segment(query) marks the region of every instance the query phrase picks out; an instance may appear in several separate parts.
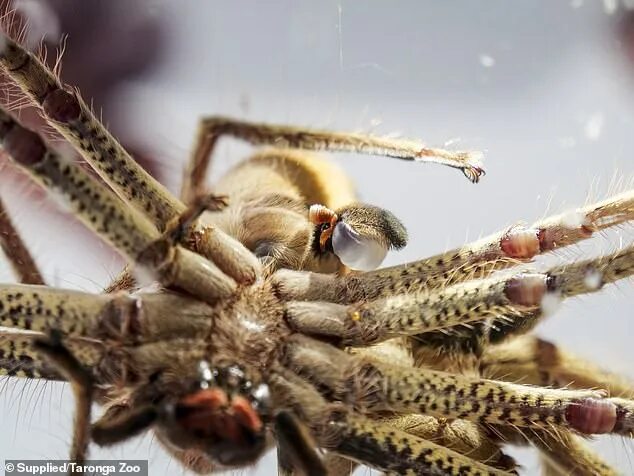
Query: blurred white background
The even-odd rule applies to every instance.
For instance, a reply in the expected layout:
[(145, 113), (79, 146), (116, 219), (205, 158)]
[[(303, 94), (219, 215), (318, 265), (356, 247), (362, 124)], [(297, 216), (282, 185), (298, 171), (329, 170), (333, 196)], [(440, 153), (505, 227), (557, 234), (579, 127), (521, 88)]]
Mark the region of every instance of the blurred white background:
[[(190, 0), (177, 2), (157, 1), (115, 3), (125, 17), (130, 9), (163, 25), (160, 60), (151, 72), (118, 85), (105, 109), (115, 129), (160, 164), (157, 171), (173, 191), (177, 189), (199, 117), (213, 114), (334, 129), (397, 133), (440, 146), (451, 140), (453, 148), (485, 150), (486, 176), (479, 185), (472, 185), (457, 171), (437, 166), (416, 165), (388, 159), (342, 155), (335, 158), (354, 177), (363, 200), (391, 209), (407, 226), (412, 240), (406, 250), (389, 256), (387, 265), (404, 262), (440, 252), (522, 220), (532, 220), (605, 195), (613, 181), (629, 182), (634, 173), (634, 12), (627, 8), (630, 2), (577, 0), (467, 1), (442, 2), (424, 1), (207, 1)], [(121, 267), (121, 261), (76, 223), (44, 204), (44, 199), (25, 184), (8, 179), (3, 168), (2, 192), (51, 284), (96, 291)], [(632, 376), (632, 282), (606, 288), (602, 293), (565, 303), (560, 312), (539, 326), (537, 332), (610, 369)], [(67, 385), (0, 381), (0, 459), (66, 457), (72, 418), (72, 399)], [(151, 475), (181, 474), (183, 470), (148, 436), (107, 451), (92, 450), (92, 457), (151, 459)], [(630, 441), (607, 437), (595, 443), (605, 457), (625, 473), (634, 474)], [(626, 229), (562, 254), (568, 258), (615, 249), (628, 235)], [(249, 149), (227, 139), (214, 159), (214, 177), (245, 156)], [(81, 38), (81, 47), (90, 54), (92, 41), (119, 45), (116, 27), (99, 28), (100, 20), (92, 17), (92, 36)], [(510, 450), (521, 462), (527, 475), (540, 473), (533, 450)], [(274, 456), (270, 455), (248, 474), (275, 475)], [(81, 66), (89, 71), (102, 63), (103, 48), (82, 60)], [(12, 280), (3, 261), (0, 280)], [(67, 39), (71, 53), (74, 38)]]

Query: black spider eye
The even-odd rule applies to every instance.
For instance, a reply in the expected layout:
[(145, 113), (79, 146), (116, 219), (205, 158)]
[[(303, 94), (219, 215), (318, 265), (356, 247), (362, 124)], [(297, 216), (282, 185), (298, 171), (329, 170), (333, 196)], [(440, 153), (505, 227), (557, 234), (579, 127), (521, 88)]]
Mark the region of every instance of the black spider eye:
[(221, 382), (226, 387), (234, 389), (239, 389), (242, 385), (245, 380), (245, 375), (241, 368), (235, 365), (231, 365), (233, 366), (226, 367), (222, 373)]

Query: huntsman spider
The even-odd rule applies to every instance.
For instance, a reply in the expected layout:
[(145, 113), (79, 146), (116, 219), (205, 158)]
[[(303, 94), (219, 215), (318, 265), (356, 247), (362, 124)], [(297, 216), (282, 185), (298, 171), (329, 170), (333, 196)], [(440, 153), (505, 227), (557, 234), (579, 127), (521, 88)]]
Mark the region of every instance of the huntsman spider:
[[(386, 268), (379, 267), (389, 249), (405, 247), (408, 235), (399, 220), (387, 210), (357, 202), (350, 182), (340, 169), (312, 151), (349, 151), (452, 166), (476, 183), (483, 173), (474, 153), (427, 148), (418, 142), (244, 122), (218, 117), (202, 119), (179, 199), (143, 170), (98, 121), (74, 88), (66, 86), (36, 56), (8, 37), (0, 53), (1, 68), (41, 110), (42, 115), (95, 170), (90, 171), (50, 148), (40, 135), (24, 127), (3, 108), (0, 112), (0, 143), (9, 161), (63, 200), (77, 218), (128, 259), (128, 266), (100, 295), (47, 286), (6, 212), (0, 214), (0, 239), (21, 284), (0, 284), (0, 372), (15, 377), (70, 381), (77, 403), (70, 458), (84, 462), (90, 445), (113, 445), (151, 429), (166, 449), (187, 468), (203, 474), (253, 464), (267, 448), (277, 447), (280, 474), (344, 475), (361, 463), (390, 474), (443, 475), (502, 475), (516, 472), (516, 462), (502, 451), (505, 443), (529, 443), (540, 449), (549, 467), (562, 474), (611, 474), (615, 472), (586, 446), (583, 436), (601, 434), (632, 435), (634, 403), (631, 385), (529, 333), (544, 315), (545, 298), (564, 299), (592, 292), (634, 274), (634, 248), (631, 244), (609, 254), (543, 270), (526, 268), (535, 257), (582, 242), (600, 231), (634, 220), (634, 191), (629, 191), (575, 210), (576, 223), (559, 214), (526, 226), (518, 225), (430, 258)], [(204, 180), (215, 144), (222, 135), (269, 147), (235, 166), (211, 188)], [(93, 401), (104, 407), (98, 420), (90, 416)], [(152, 285), (137, 281), (140, 275), (152, 277)]]

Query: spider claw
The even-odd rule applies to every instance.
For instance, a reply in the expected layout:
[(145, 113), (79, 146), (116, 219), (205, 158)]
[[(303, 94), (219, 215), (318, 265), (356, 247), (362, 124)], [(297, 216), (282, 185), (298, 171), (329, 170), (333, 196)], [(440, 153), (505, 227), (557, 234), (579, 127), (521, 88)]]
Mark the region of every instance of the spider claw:
[(462, 170), (465, 176), (473, 183), (478, 183), (482, 176), (486, 175), (485, 170), (479, 166), (470, 165), (463, 168)]

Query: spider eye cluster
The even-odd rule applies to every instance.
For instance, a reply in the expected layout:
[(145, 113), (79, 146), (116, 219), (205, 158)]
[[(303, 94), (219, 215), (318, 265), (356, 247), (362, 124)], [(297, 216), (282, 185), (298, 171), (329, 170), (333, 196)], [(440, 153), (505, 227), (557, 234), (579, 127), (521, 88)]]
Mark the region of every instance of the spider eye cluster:
[(200, 389), (208, 389), (212, 387), (220, 387), (230, 394), (238, 394), (248, 398), (253, 407), (257, 409), (264, 417), (269, 407), (270, 395), (268, 385), (262, 383), (255, 385), (246, 375), (242, 368), (237, 365), (231, 365), (224, 367), (216, 368), (212, 368), (206, 360), (199, 363), (200, 383)]
[(249, 379), (243, 369), (235, 364), (221, 367), (211, 367), (208, 362), (202, 361), (199, 365), (199, 381), (191, 392), (181, 396), (169, 406), (164, 428), (170, 441), (179, 448), (200, 450), (222, 465), (229, 466), (242, 465), (246, 461), (254, 460), (263, 452), (265, 440), (265, 424), (268, 418), (269, 398), (269, 389), (265, 383), (255, 384)]

